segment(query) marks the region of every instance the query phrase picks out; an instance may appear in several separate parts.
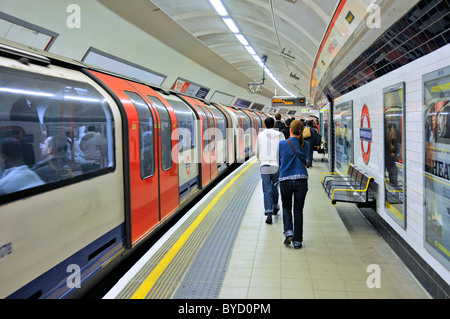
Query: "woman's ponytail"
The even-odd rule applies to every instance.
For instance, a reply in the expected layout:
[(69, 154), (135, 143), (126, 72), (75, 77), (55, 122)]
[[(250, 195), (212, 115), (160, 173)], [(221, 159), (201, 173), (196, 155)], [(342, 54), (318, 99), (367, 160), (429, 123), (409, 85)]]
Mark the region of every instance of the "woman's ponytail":
[(300, 149), (303, 149), (304, 143), (303, 133), (302, 135), (304, 125), (302, 121), (297, 120), (293, 120), (290, 125), (290, 129), (292, 130), (292, 134), (299, 138), (299, 145)]

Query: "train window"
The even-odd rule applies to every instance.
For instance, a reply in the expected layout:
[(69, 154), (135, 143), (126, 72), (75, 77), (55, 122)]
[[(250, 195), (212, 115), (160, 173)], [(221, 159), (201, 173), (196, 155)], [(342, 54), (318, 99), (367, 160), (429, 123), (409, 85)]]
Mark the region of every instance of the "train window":
[(195, 118), (190, 108), (182, 102), (170, 100), (169, 102), (176, 114), (178, 127), (177, 131), (178, 135), (178, 147), (179, 151), (190, 149), (195, 147)]
[(244, 132), (248, 132), (246, 131), (250, 129), (250, 119), (243, 111), (239, 110), (238, 111), (239, 114), (243, 120), (243, 126)]
[(149, 177), (153, 175), (155, 171), (155, 146), (153, 131), (154, 125), (154, 120), (148, 105), (145, 102), (139, 95), (133, 92), (125, 91), (128, 97), (130, 98), (134, 105), (138, 114), (139, 122), (140, 150), (140, 162), (141, 178), (144, 179)]
[(103, 96), (87, 83), (3, 68), (0, 68), (0, 129), (0, 195), (10, 194), (22, 190), (45, 184), (50, 184), (62, 181), (78, 181), (75, 177), (113, 167), (114, 163), (113, 157), (114, 145), (113, 131), (114, 125), (110, 108)]
[(208, 145), (209, 145), (208, 126), (208, 122), (209, 120), (206, 115), (202, 108), (197, 105), (196, 104), (198, 111), (199, 115), (202, 117), (203, 121), (203, 137), (205, 148), (207, 144)]
[(170, 115), (167, 109), (162, 102), (156, 97), (148, 95), (148, 98), (151, 100), (158, 111), (160, 117), (161, 127), (161, 163), (163, 171), (170, 169), (172, 166), (172, 139), (171, 141), (172, 128)]
[(214, 108), (211, 108), (212, 112), (215, 114), (217, 126), (218, 130), (222, 133), (219, 133), (218, 140), (227, 138), (226, 137), (226, 127), (225, 118), (223, 114), (218, 110)]
[(215, 144), (214, 142), (215, 138), (214, 119), (212, 114), (208, 109), (207, 107), (196, 105), (204, 116), (204, 128), (204, 132), (205, 150), (206, 152), (213, 151), (215, 148)]

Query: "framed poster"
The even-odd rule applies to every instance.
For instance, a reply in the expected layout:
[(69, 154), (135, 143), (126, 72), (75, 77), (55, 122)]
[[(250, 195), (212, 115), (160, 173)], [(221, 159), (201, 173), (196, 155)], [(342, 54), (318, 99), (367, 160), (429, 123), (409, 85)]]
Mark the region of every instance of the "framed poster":
[(401, 227), (406, 228), (406, 179), (405, 156), (406, 152), (405, 145), (405, 84), (406, 83), (402, 82), (383, 89), (383, 105), (384, 149), (384, 168), (385, 202), (385, 210)]
[(450, 146), (450, 124), (449, 120), (450, 112), (450, 66), (445, 68), (423, 75), (422, 79), (423, 83), (423, 92), (424, 102), (423, 106), (424, 122), (424, 200), (424, 229), (424, 247), (449, 269), (450, 263)]
[(347, 168), (350, 163), (354, 163), (353, 130), (353, 101), (349, 101), (335, 106), (335, 111), (334, 115), (335, 123), (335, 161), (336, 169), (342, 172), (346, 172)]

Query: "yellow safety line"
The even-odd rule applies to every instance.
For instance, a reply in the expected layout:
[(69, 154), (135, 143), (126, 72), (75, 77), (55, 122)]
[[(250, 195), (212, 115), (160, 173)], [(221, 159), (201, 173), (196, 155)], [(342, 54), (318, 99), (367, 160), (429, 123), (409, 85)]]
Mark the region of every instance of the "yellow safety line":
[(132, 297), (132, 299), (142, 299), (146, 296), (162, 273), (170, 263), (177, 253), (182, 247), (189, 237), (212, 208), (217, 202), (238, 178), (249, 168), (256, 162), (256, 158), (245, 168), (230, 181), (222, 190), (201, 213), (183, 234), (150, 274), (137, 290)]

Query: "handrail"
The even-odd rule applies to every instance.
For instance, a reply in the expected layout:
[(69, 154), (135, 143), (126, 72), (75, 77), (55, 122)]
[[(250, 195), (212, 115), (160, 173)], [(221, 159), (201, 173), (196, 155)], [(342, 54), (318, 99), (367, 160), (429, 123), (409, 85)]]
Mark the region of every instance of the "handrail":
[(322, 183), (323, 178), (324, 174), (339, 175), (344, 175), (348, 174), (350, 167), (350, 165), (354, 165), (351, 163), (349, 163), (346, 173), (329, 172), (326, 172), (322, 173), (320, 182)]

